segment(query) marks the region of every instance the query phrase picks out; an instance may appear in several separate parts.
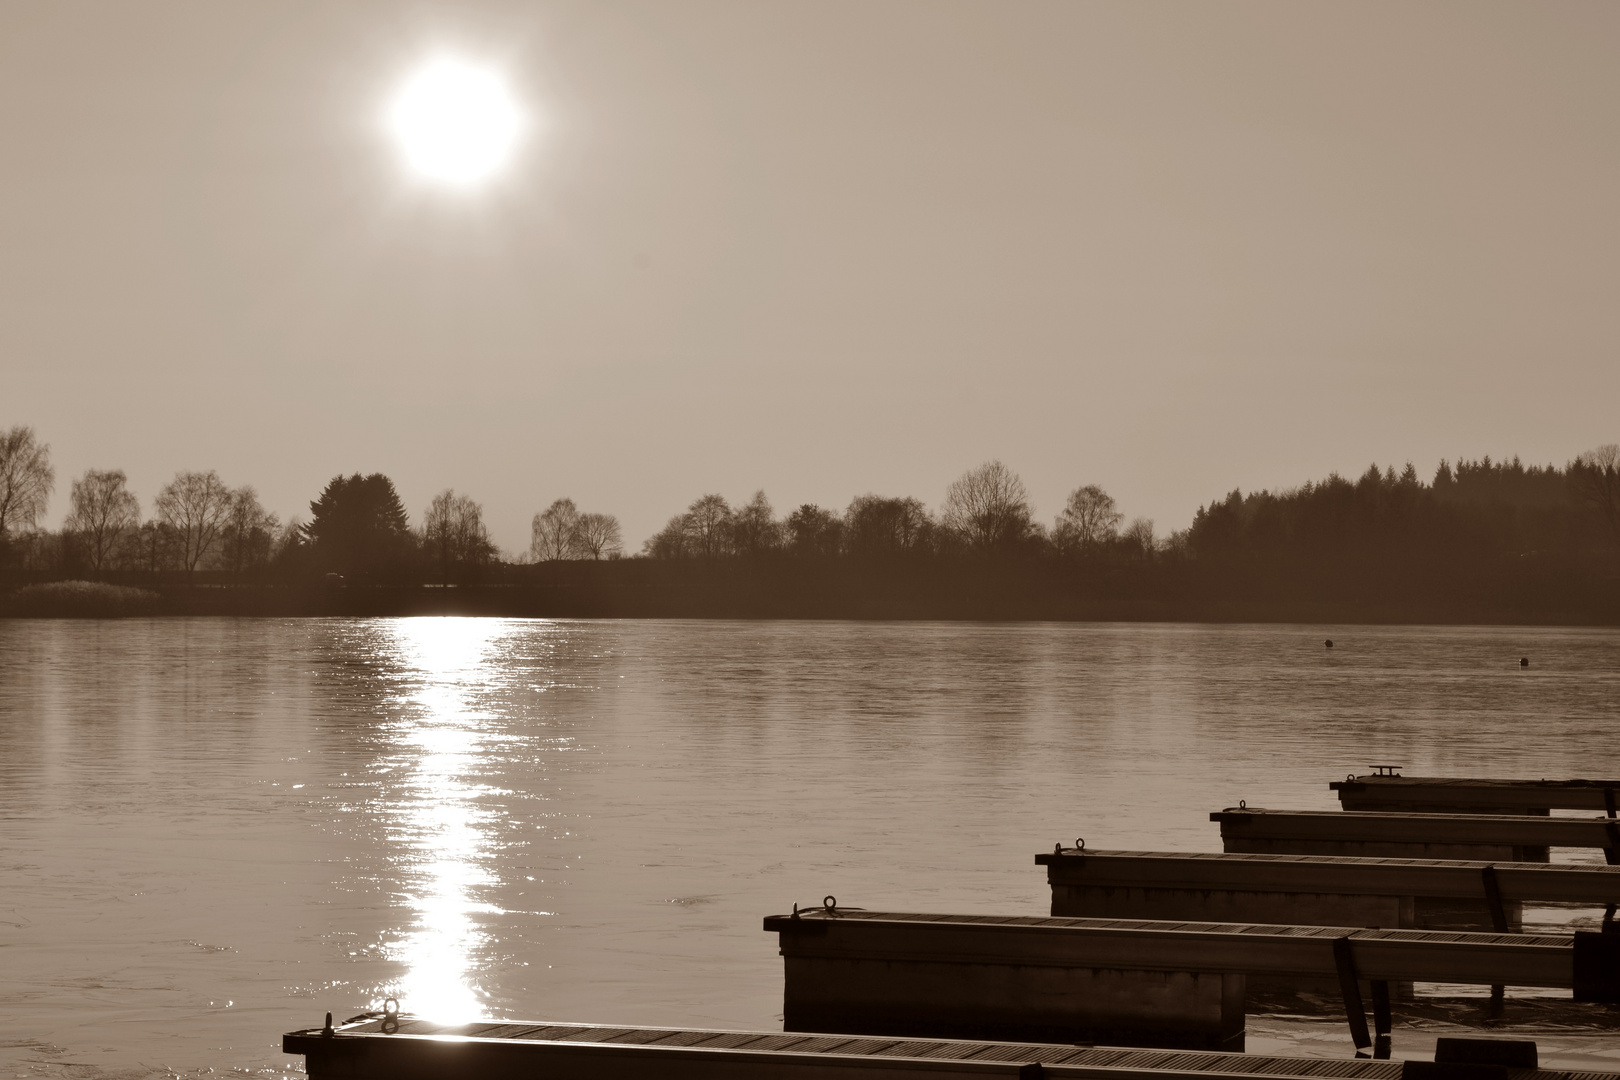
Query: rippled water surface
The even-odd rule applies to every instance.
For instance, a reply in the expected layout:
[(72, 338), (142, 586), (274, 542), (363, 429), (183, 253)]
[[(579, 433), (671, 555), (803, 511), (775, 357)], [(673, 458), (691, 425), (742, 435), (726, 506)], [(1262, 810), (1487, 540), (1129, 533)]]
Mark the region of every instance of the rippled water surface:
[[(1375, 762), (1403, 763), (1409, 775), (1620, 776), (1620, 633), (1606, 630), (1256, 626), (590, 622), (415, 619), (0, 622), (0, 1075), (132, 1076), (297, 1069), (279, 1050), (280, 1032), (363, 1010), (394, 994), (414, 1013), (757, 1028), (780, 1027), (781, 961), (759, 918), (834, 893), (844, 905), (919, 911), (1042, 913), (1049, 896), (1032, 854), (1083, 835), (1092, 847), (1220, 850), (1208, 811), (1232, 805), (1333, 809), (1326, 782)], [(1297, 1036), (1310, 1052), (1345, 1052), (1346, 1039), (1327, 1023)], [(1601, 1038), (1581, 1052), (1611, 1055)]]

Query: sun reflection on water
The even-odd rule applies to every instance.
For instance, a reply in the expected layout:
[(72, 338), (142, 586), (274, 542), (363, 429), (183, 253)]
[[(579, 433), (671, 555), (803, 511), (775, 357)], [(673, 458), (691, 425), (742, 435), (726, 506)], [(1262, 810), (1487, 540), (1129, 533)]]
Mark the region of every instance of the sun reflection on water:
[(398, 657), (408, 673), (395, 704), (399, 712), (389, 730), (395, 749), (387, 764), (398, 771), (399, 791), (391, 807), (390, 840), (407, 852), (404, 892), (395, 901), (415, 910), (414, 926), (384, 946), (387, 957), (407, 966), (405, 975), (387, 990), (409, 1012), (443, 1022), (461, 1022), (487, 1014), (475, 968), (488, 940), (480, 916), (498, 914), (499, 909), (479, 898), (494, 881), (489, 864), (494, 852), (490, 811), (479, 806), (479, 799), (497, 790), (481, 781), (484, 755), (503, 739), (491, 726), (492, 714), (479, 708), (479, 691), (492, 676), (491, 656), (507, 625), (496, 619), (415, 618), (396, 621), (391, 628)]

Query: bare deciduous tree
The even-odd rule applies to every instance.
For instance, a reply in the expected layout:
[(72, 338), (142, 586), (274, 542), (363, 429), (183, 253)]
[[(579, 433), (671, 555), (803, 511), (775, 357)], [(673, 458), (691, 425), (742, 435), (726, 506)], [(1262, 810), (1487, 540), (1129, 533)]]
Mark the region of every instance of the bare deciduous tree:
[(1620, 445), (1608, 444), (1580, 454), (1567, 471), (1578, 500), (1606, 526), (1615, 540), (1620, 543)]
[(709, 494), (696, 499), (683, 517), (687, 537), (691, 547), (690, 553), (698, 557), (715, 557), (730, 553), (732, 511), (724, 498), (717, 494)]
[(193, 572), (215, 545), (229, 516), (232, 494), (213, 470), (205, 472), (181, 472), (161, 490), (155, 500), (156, 520), (171, 530), (179, 563), (188, 573)]
[(448, 581), (452, 569), (460, 566), (483, 565), (496, 553), (482, 518), (482, 507), (467, 495), (457, 495), (449, 488), (433, 498), (424, 519), (424, 543), (429, 554), (440, 562), (444, 580)]
[(253, 487), (248, 485), (231, 492), (226, 520), (221, 532), (221, 566), (237, 574), (268, 562), (280, 528), (279, 517), (263, 508)]
[(966, 473), (948, 487), (942, 513), (943, 524), (970, 546), (981, 550), (995, 548), (1022, 541), (1036, 531), (1027, 492), (1019, 477), (999, 461), (993, 460)]
[(1071, 492), (1063, 511), (1057, 517), (1052, 536), (1054, 542), (1061, 551), (1070, 552), (1095, 548), (1113, 539), (1123, 518), (1113, 498), (1097, 485), (1088, 485)]
[(733, 550), (739, 554), (754, 555), (776, 550), (781, 546), (782, 529), (774, 517), (773, 509), (763, 490), (758, 490), (751, 500), (733, 512), (731, 524)]
[(1154, 528), (1154, 522), (1150, 519), (1138, 517), (1132, 521), (1121, 536), (1127, 545), (1131, 554), (1143, 558), (1149, 558), (1157, 551), (1157, 541)]
[(561, 498), (556, 500), (544, 511), (535, 515), (531, 525), (531, 558), (537, 562), (573, 559), (581, 557), (578, 541), (579, 511), (571, 498)]
[(868, 494), (854, 498), (845, 512), (841, 530), (844, 547), (850, 554), (869, 557), (921, 552), (930, 548), (936, 531), (935, 523), (923, 504), (913, 497), (897, 498)]
[(787, 544), (794, 553), (802, 555), (831, 556), (838, 554), (843, 537), (844, 524), (836, 513), (812, 504), (803, 504), (789, 515), (784, 524)]
[(616, 557), (622, 552), (622, 541), (620, 524), (615, 516), (601, 513), (585, 513), (579, 515), (575, 531), (576, 546), (582, 557), (597, 560)]
[(685, 513), (672, 517), (663, 530), (644, 542), (644, 553), (655, 558), (710, 558), (732, 553), (733, 512), (722, 495), (710, 494), (695, 500)]
[(128, 490), (126, 474), (121, 470), (90, 470), (72, 483), (70, 512), (64, 523), (64, 530), (75, 537), (82, 555), (92, 570), (98, 573), (107, 568), (140, 525), (140, 505), (135, 495)]
[(12, 533), (32, 530), (45, 510), (54, 485), (55, 473), (50, 461), (50, 445), (40, 443), (31, 427), (18, 425), (0, 435), (0, 541)]

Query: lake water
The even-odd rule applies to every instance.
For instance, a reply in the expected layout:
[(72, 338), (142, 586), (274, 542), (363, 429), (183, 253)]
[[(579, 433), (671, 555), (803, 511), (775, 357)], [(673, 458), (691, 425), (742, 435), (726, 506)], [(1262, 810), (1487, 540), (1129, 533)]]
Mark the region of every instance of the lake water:
[[(1620, 776), (1620, 631), (1576, 629), (645, 621), (196, 619), (139, 621), (0, 621), (0, 1076), (144, 1077), (242, 1071), (281, 1075), (301, 1065), (278, 1051), (281, 1032), (370, 1009), (392, 994), (412, 1013), (779, 1029), (782, 963), (760, 917), (835, 894), (840, 904), (900, 910), (1040, 914), (1050, 899), (1033, 854), (1082, 835), (1091, 847), (1219, 851), (1209, 811), (1233, 805), (1334, 809), (1327, 782), (1375, 763), (1401, 763), (1409, 775)], [(1344, 1054), (1349, 1040), (1333, 1021), (1251, 1022), (1250, 1048)], [(1564, 1054), (1620, 1068), (1619, 1041), (1596, 1035), (1559, 1042)], [(1399, 1030), (1396, 1051), (1424, 1049), (1424, 1031)]]

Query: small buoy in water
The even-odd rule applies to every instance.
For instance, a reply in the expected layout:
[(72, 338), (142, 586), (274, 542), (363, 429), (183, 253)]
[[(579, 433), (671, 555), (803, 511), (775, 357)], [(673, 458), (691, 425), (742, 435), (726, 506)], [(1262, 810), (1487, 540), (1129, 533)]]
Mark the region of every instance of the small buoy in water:
[(1527, 657), (1521, 659), (1518, 664), (1522, 667), (1528, 667), (1530, 663)]
[(1325, 647), (1330, 649), (1334, 647), (1333, 639), (1327, 639), (1325, 642)]

